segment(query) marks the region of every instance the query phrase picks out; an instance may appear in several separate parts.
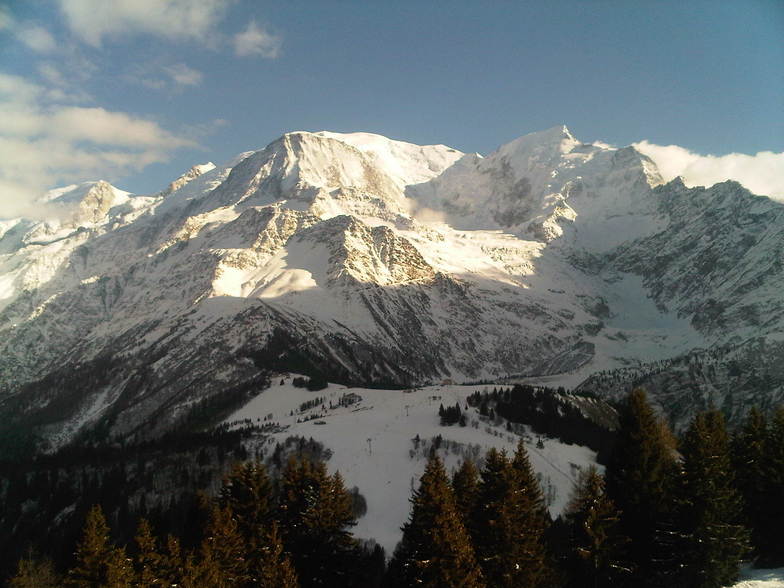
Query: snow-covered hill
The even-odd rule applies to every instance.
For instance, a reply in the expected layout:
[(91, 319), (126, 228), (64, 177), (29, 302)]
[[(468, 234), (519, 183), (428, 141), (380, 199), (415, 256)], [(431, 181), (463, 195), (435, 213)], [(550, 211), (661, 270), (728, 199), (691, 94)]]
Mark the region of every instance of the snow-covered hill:
[[(306, 371), (344, 382), (410, 384), (561, 374), (575, 385), (595, 372), (658, 362), (699, 349), (741, 345), (752, 337), (774, 342), (784, 330), (782, 255), (784, 206), (752, 194), (734, 182), (687, 190), (679, 180), (664, 185), (652, 161), (636, 150), (579, 142), (562, 126), (519, 138), (484, 158), (442, 146), (418, 146), (365, 133), (290, 132), (261, 150), (244, 153), (225, 165), (197, 165), (154, 196), (128, 195), (102, 181), (53, 191), (41, 206), (51, 211), (52, 221), (0, 220), (0, 412), (9, 416), (4, 426), (35, 430), (56, 446), (101, 422), (100, 430), (118, 436), (158, 434), (185, 416), (196, 402), (248, 384), (263, 370)], [(762, 382), (754, 393), (774, 394)]]
[(478, 409), (468, 408), (466, 426), (439, 426), (438, 406), (466, 406), (466, 397), (476, 391), (488, 391), (486, 386), (441, 385), (412, 390), (388, 390), (347, 387), (331, 384), (324, 390), (310, 391), (292, 385), (293, 375), (274, 378), (273, 385), (225, 420), (230, 425), (277, 423), (280, 429), (266, 440), (270, 446), (293, 436), (317, 440), (332, 452), (327, 464), (331, 471), (339, 471), (349, 487), (356, 486), (367, 501), (367, 513), (353, 530), (357, 537), (377, 540), (390, 554), (401, 537), (400, 529), (409, 516), (411, 490), (417, 486), (431, 448), (436, 443), (448, 469), (456, 469), (464, 458), (480, 461), (491, 447), (513, 453), (519, 440), (524, 439), (533, 468), (539, 476), (551, 515), (558, 516), (567, 505), (580, 472), (597, 463), (595, 453), (585, 447), (564, 444), (555, 439), (542, 438), (524, 427), (517, 432), (507, 431), (504, 419), (493, 420), (479, 415)]

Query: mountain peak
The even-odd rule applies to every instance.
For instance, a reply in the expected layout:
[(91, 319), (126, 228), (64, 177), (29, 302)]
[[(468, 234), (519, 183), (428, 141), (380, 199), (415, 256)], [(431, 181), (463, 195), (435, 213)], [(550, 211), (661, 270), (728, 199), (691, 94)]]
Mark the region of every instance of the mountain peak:
[(580, 141), (576, 139), (565, 125), (559, 125), (545, 130), (526, 134), (500, 147), (496, 152), (503, 155), (523, 156), (527, 157), (536, 155), (537, 159), (558, 157), (573, 150), (576, 146), (580, 145)]
[(207, 162), (207, 163), (194, 165), (187, 171), (175, 180), (170, 183), (168, 187), (161, 192), (161, 196), (166, 196), (174, 192), (194, 179), (216, 168), (215, 164), (211, 162)]

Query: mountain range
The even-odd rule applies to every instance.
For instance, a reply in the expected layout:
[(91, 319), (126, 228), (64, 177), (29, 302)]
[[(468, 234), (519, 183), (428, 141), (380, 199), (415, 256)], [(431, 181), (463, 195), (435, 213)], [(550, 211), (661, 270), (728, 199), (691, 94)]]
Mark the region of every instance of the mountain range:
[(767, 407), (784, 399), (784, 206), (731, 181), (688, 189), (680, 178), (664, 183), (653, 161), (632, 147), (617, 148), (578, 140), (563, 126), (522, 136), (485, 157), (439, 145), (419, 146), (367, 133), (293, 132), (224, 165), (199, 164), (153, 195), (133, 195), (100, 180), (49, 191), (41, 205), (50, 220), (17, 218), (0, 221), (0, 428), (34, 430), (43, 449), (57, 448), (81, 435), (100, 433), (115, 438), (145, 438), (166, 432), (202, 406), (259, 388), (261, 374), (295, 372), (355, 385), (408, 387), (446, 381), (546, 381), (614, 397), (643, 384), (677, 426), (697, 410), (716, 405), (739, 418), (753, 402)]

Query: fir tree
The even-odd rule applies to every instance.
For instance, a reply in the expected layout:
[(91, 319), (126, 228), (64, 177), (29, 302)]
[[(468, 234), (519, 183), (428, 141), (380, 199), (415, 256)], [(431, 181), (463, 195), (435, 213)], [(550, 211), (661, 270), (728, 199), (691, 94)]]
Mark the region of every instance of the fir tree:
[(107, 564), (106, 573), (106, 585), (110, 588), (132, 588), (134, 581), (134, 573), (132, 561), (127, 555), (125, 548), (121, 547), (113, 550)]
[(479, 473), (473, 461), (466, 459), (462, 463), (460, 468), (454, 473), (452, 480), (452, 485), (458, 510), (462, 518), (465, 525), (469, 525), (470, 517), (476, 506), (479, 488)]
[(247, 462), (243, 464), (236, 464), (224, 479), (219, 495), (219, 504), (223, 507), (230, 507), (239, 525), (239, 529), (248, 542), (254, 545), (259, 544), (265, 526), (270, 520), (272, 511), (271, 498), (271, 483), (264, 464)]
[(130, 585), (132, 578), (132, 569), (123, 549), (117, 549), (109, 542), (109, 529), (100, 506), (96, 505), (88, 512), (81, 541), (77, 547), (76, 556), (76, 564), (68, 573), (64, 585), (75, 588), (91, 588), (107, 586), (114, 588), (122, 588)]
[(185, 564), (179, 539), (169, 534), (166, 541), (166, 547), (158, 562), (161, 584), (168, 587), (177, 584), (181, 584), (184, 573)]
[(418, 488), (411, 499), (412, 509), (408, 522), (403, 526), (403, 536), (395, 551), (388, 572), (388, 585), (403, 588), (413, 587), (430, 588), (482, 588), (484, 584), (469, 538), (458, 511), (454, 496), (441, 461), (433, 451), (429, 459)]
[(729, 444), (723, 417), (720, 412), (713, 410), (696, 416), (682, 442), (684, 508), (681, 514), (683, 528), (689, 540), (685, 561), (685, 575), (688, 585), (693, 588), (717, 588), (733, 583), (737, 576), (741, 560), (748, 550), (748, 532), (740, 523), (742, 516), (742, 501), (734, 485), (734, 478), (729, 452)]
[(658, 419), (648, 402), (644, 391), (637, 389), (632, 392), (620, 412), (620, 421), (614, 450), (606, 471), (606, 492), (621, 512), (621, 532), (630, 539), (627, 556), (632, 569), (631, 584), (642, 587), (648, 586), (657, 588), (662, 585), (661, 570), (673, 567), (669, 560), (678, 555), (674, 551), (677, 547), (668, 543), (669, 531), (665, 529), (670, 518), (672, 503), (672, 487), (675, 474), (674, 442), (663, 422)]
[(277, 524), (273, 522), (266, 533), (260, 548), (261, 555), (258, 559), (258, 568), (253, 571), (253, 585), (262, 588), (295, 588), (299, 586), (296, 573), (289, 557), (283, 550), (283, 546)]
[(761, 558), (766, 565), (773, 566), (784, 566), (784, 535), (781, 530), (784, 526), (784, 468), (784, 406), (776, 409), (772, 417), (765, 444), (765, 451), (766, 461), (762, 483), (765, 495), (763, 506), (766, 511), (767, 518), (761, 529), (760, 541), (764, 547)]
[(505, 454), (492, 449), (488, 452), (479, 487), (479, 491), (471, 527), (478, 558), (488, 585), (498, 587), (528, 586), (533, 587), (542, 585), (547, 580), (547, 568), (543, 534), (545, 527), (546, 517), (541, 490), (528, 460), (527, 453), (521, 442), (518, 446), (514, 459), (510, 462)]
[(138, 525), (137, 532), (134, 541), (136, 545), (136, 554), (135, 558), (136, 570), (136, 585), (141, 587), (154, 586), (160, 586), (164, 585), (160, 575), (161, 556), (159, 552), (157, 542), (153, 534), (149, 522), (145, 519), (141, 519)]
[(765, 536), (765, 529), (769, 522), (768, 486), (768, 464), (766, 455), (768, 434), (767, 422), (763, 413), (756, 407), (752, 407), (747, 416), (743, 426), (733, 437), (732, 448), (732, 456), (737, 486), (741, 493), (743, 499), (745, 518), (751, 531), (752, 543), (757, 553), (763, 557), (769, 545), (770, 538)]
[(629, 571), (623, 561), (623, 548), (628, 540), (620, 534), (619, 525), (620, 518), (619, 512), (604, 491), (604, 481), (601, 475), (592, 467), (582, 476), (574, 496), (566, 510), (565, 521), (568, 526), (570, 538), (569, 552), (566, 557), (566, 564), (570, 577), (569, 588), (594, 588), (616, 586), (623, 583)]
[(548, 513), (539, 481), (532, 467), (523, 441), (519, 440), (511, 464), (515, 482), (521, 494), (521, 505), (525, 507), (517, 515), (518, 521), (527, 531), (523, 539), (523, 546), (520, 551), (525, 569), (517, 575), (523, 583), (528, 583), (532, 586), (550, 586), (552, 582), (551, 572), (545, 545), (544, 534), (551, 520)]
[(201, 558), (199, 571), (201, 580), (204, 585), (219, 587), (242, 585), (249, 580), (245, 541), (239, 530), (239, 526), (230, 508), (221, 508), (216, 506), (212, 510), (210, 518), (200, 550)]
[(185, 588), (221, 587), (225, 586), (220, 575), (220, 571), (214, 563), (210, 560), (199, 560), (194, 553), (190, 553), (183, 557), (183, 561), (182, 568), (180, 574), (180, 582), (175, 585)]
[(358, 545), (348, 529), (356, 523), (352, 510), (352, 499), (339, 473), (329, 477), (324, 462), (313, 463), (304, 457), (296, 458), (292, 456), (282, 474), (278, 515), (286, 551), (290, 553), (302, 587), (319, 586), (351, 585), (351, 563), (357, 553)]
[(38, 558), (30, 551), (26, 557), (22, 558), (18, 563), (16, 574), (10, 579), (8, 584), (9, 588), (57, 588), (61, 585), (61, 581), (50, 558)]

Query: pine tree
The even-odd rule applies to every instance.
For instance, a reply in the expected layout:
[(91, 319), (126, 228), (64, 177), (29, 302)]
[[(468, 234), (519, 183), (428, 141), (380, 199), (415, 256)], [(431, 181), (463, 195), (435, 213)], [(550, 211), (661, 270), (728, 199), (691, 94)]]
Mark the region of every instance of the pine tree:
[(218, 587), (242, 585), (249, 580), (245, 542), (239, 530), (239, 526), (230, 508), (222, 508), (215, 506), (211, 512), (210, 518), (200, 550), (201, 560), (200, 565), (201, 581), (206, 585)]
[(185, 564), (179, 539), (169, 534), (166, 541), (166, 547), (158, 562), (159, 568), (159, 572), (162, 586), (169, 586), (182, 584), (182, 580), (184, 573)]
[(26, 557), (22, 558), (18, 563), (16, 574), (10, 579), (8, 584), (9, 588), (57, 588), (61, 585), (61, 581), (56, 572), (51, 559), (45, 558), (38, 558), (30, 551)]
[(778, 567), (784, 565), (784, 535), (781, 530), (784, 526), (784, 473), (784, 406), (776, 409), (772, 417), (765, 444), (765, 461), (763, 485), (765, 496), (762, 505), (766, 512), (766, 521), (762, 526), (760, 541), (764, 547), (761, 558), (766, 565)]
[(547, 582), (547, 567), (543, 533), (546, 525), (546, 515), (542, 496), (537, 479), (530, 465), (525, 447), (521, 442), (518, 446), (514, 459), (510, 462), (505, 454), (492, 449), (488, 452), (483, 470), (471, 527), (478, 558), (485, 578), (489, 586), (500, 587), (526, 586), (535, 587)]
[(479, 473), (474, 463), (469, 459), (465, 459), (459, 468), (454, 474), (452, 480), (452, 485), (458, 510), (462, 517), (464, 525), (468, 526), (471, 514), (475, 509), (479, 488)]
[(100, 506), (96, 505), (88, 512), (81, 541), (77, 547), (76, 558), (76, 565), (69, 571), (64, 583), (65, 586), (76, 588), (91, 588), (107, 586), (114, 588), (122, 588), (131, 584), (132, 578), (132, 569), (123, 549), (117, 549), (109, 542), (109, 529)]
[(694, 588), (717, 588), (733, 583), (737, 576), (741, 559), (748, 551), (748, 531), (739, 523), (742, 519), (742, 500), (734, 484), (734, 476), (729, 453), (729, 443), (722, 414), (714, 409), (696, 416), (684, 437), (681, 449), (683, 460), (683, 490), (684, 508), (681, 513), (682, 527), (689, 539), (685, 562), (685, 575), (688, 585)]
[(271, 518), (272, 509), (271, 500), (271, 483), (264, 464), (247, 462), (243, 464), (236, 464), (224, 479), (219, 495), (219, 504), (223, 507), (230, 507), (238, 523), (240, 531), (249, 543), (256, 546), (260, 541), (264, 528)]
[(193, 553), (189, 553), (182, 559), (183, 563), (180, 575), (180, 579), (177, 585), (183, 588), (203, 588), (207, 587), (216, 588), (222, 588), (226, 585), (218, 567), (212, 559), (200, 559)]
[(770, 538), (765, 537), (765, 529), (769, 520), (769, 507), (767, 503), (768, 487), (766, 446), (768, 437), (768, 427), (764, 414), (756, 407), (752, 407), (747, 416), (743, 426), (733, 437), (732, 448), (732, 456), (736, 477), (736, 482), (743, 499), (745, 518), (751, 531), (752, 543), (757, 553), (764, 557)]
[(136, 571), (136, 585), (142, 587), (162, 585), (159, 569), (161, 556), (158, 550), (157, 542), (153, 534), (149, 522), (145, 519), (141, 519), (139, 522), (136, 535), (134, 540), (136, 547), (135, 563)]
[(304, 457), (291, 458), (282, 473), (278, 514), (286, 551), (290, 553), (301, 585), (305, 587), (318, 586), (351, 585), (351, 563), (357, 554), (358, 544), (348, 529), (356, 523), (352, 510), (352, 496), (347, 490), (339, 473), (329, 477), (324, 462), (313, 463)]
[(403, 527), (403, 536), (390, 563), (388, 585), (403, 588), (413, 587), (430, 588), (480, 588), (485, 586), (466, 530), (462, 522), (443, 464), (436, 454), (432, 452), (420, 481), (420, 485), (411, 498), (412, 511), (408, 521)]
[(522, 440), (519, 440), (511, 464), (515, 482), (522, 496), (521, 504), (525, 507), (517, 516), (520, 525), (527, 529), (523, 542), (523, 547), (521, 551), (524, 570), (518, 576), (523, 578), (522, 582), (529, 582), (531, 586), (550, 585), (550, 579), (544, 537), (545, 531), (549, 524), (550, 520), (539, 481), (530, 463), (528, 453)]
[(632, 392), (620, 412), (620, 422), (614, 449), (606, 471), (606, 488), (608, 496), (621, 511), (621, 532), (631, 540), (627, 548), (627, 557), (632, 570), (630, 581), (633, 586), (658, 588), (662, 583), (660, 576), (663, 567), (672, 567), (671, 563), (664, 563), (677, 556), (676, 546), (667, 543), (669, 535), (664, 528), (670, 519), (675, 472), (674, 441), (664, 423), (658, 419), (648, 402), (644, 391), (637, 389)]
[(565, 514), (565, 521), (569, 528), (570, 540), (570, 548), (566, 558), (566, 562), (570, 578), (568, 586), (572, 588), (594, 588), (616, 586), (623, 583), (629, 571), (623, 560), (623, 548), (628, 540), (621, 535), (619, 527), (620, 517), (619, 512), (604, 491), (604, 480), (593, 466), (581, 478)]
[(121, 547), (113, 550), (106, 569), (106, 585), (110, 588), (131, 588), (134, 583), (134, 573), (132, 561), (127, 555), (125, 548)]
[(289, 557), (283, 550), (283, 546), (278, 529), (277, 523), (273, 522), (266, 533), (263, 542), (260, 547), (261, 557), (258, 558), (258, 569), (254, 570), (253, 577), (253, 585), (262, 588), (295, 588), (299, 586), (296, 573)]

